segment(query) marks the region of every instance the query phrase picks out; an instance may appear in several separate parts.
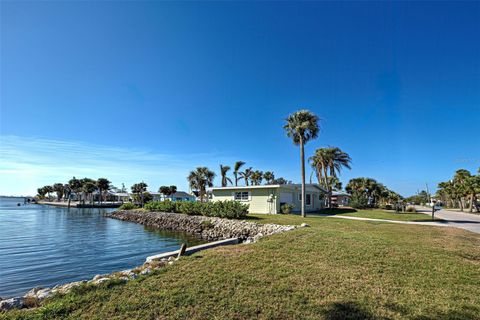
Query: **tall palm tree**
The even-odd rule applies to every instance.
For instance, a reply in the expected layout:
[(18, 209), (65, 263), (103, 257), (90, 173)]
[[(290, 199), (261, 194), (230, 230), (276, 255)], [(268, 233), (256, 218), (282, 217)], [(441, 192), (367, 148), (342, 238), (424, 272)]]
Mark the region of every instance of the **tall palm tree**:
[(263, 173), (264, 172), (257, 170), (253, 172), (252, 171), (251, 177), (252, 185), (260, 185), (263, 179)]
[(337, 177), (344, 167), (350, 169), (351, 158), (348, 154), (337, 147), (318, 148), (312, 157), (309, 158), (312, 167), (316, 173), (319, 184), (325, 188), (328, 194), (327, 199), (327, 203), (328, 207), (331, 207), (331, 201), (334, 185), (337, 181)]
[(301, 180), (302, 185), (301, 196), (301, 213), (302, 217), (305, 217), (305, 166), (304, 145), (309, 141), (317, 138), (319, 130), (319, 126), (318, 122), (319, 120), (318, 116), (307, 110), (301, 110), (289, 115), (286, 120), (286, 124), (284, 126), (288, 137), (292, 138), (293, 144), (300, 146), (301, 170)]
[(231, 169), (230, 166), (226, 166), (220, 165), (221, 179), (221, 183), (222, 187), (226, 187), (228, 184), (228, 183), (232, 184), (232, 180), (228, 177), (227, 176), (227, 172)]
[(239, 171), (241, 167), (246, 163), (242, 161), (237, 161), (234, 165), (234, 172), (233, 172), (235, 180), (235, 186), (238, 186), (238, 181), (242, 178), (238, 178)]
[(240, 175), (241, 179), (244, 179), (245, 185), (245, 186), (249, 186), (249, 182), (253, 172), (252, 167), (245, 169), (245, 171), (241, 172), (240, 171)]
[(201, 202), (203, 202), (207, 187), (213, 187), (213, 180), (215, 176), (215, 172), (211, 171), (206, 167), (197, 167), (196, 170), (190, 172), (187, 179), (192, 190), (198, 190)]
[(460, 210), (463, 211), (465, 206), (464, 203), (464, 197), (466, 193), (468, 193), (467, 189), (468, 185), (468, 181), (471, 177), (471, 173), (468, 170), (462, 169), (456, 171), (453, 179), (453, 183), (455, 187), (457, 195), (460, 205)]
[(272, 183), (274, 180), (275, 179), (274, 172), (266, 171), (263, 175), (263, 177), (266, 181), (267, 184), (272, 184)]

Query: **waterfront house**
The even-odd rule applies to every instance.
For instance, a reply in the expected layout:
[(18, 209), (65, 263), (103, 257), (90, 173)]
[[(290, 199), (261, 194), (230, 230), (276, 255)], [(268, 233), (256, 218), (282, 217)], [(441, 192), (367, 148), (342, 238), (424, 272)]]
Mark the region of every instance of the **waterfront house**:
[[(300, 212), (301, 204), (301, 184), (287, 184), (283, 185), (269, 185), (247, 186), (239, 186), (217, 187), (211, 188), (212, 197), (212, 201), (236, 200), (249, 205), (249, 213), (259, 213), (272, 214), (281, 213), (281, 207), (285, 204), (290, 204), (294, 206), (292, 212)], [(316, 184), (306, 184), (305, 207), (305, 212), (316, 212), (324, 207), (325, 191)]]

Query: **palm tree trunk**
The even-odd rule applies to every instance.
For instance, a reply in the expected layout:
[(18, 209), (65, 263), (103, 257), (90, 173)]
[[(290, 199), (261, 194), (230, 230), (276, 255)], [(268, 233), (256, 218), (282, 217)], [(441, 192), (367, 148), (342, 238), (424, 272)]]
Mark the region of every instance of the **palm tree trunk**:
[(304, 147), (304, 143), (302, 138), (300, 138), (300, 147), (301, 167), (301, 215), (302, 217), (306, 217), (305, 212), (305, 166)]
[(473, 211), (473, 205), (475, 197), (475, 193), (472, 193), (470, 196), (470, 201), (469, 212), (472, 213)]

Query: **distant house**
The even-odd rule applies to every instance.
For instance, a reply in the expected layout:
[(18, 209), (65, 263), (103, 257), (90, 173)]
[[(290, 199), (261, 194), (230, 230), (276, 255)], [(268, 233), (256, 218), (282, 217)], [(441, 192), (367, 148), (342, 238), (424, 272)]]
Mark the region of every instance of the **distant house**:
[(349, 194), (339, 191), (333, 191), (332, 193), (331, 202), (332, 200), (332, 205), (342, 206), (346, 206), (349, 204), (351, 196)]
[(173, 194), (165, 198), (173, 201), (196, 201), (196, 196), (183, 191), (178, 191)]
[(196, 196), (183, 191), (178, 191), (173, 194), (168, 196), (158, 192), (149, 192), (152, 196), (154, 201), (163, 201), (167, 200), (174, 201), (196, 201)]
[[(212, 197), (212, 201), (235, 200), (249, 205), (249, 213), (255, 213), (274, 214), (281, 213), (281, 206), (285, 204), (293, 204), (294, 207), (293, 212), (300, 212), (301, 206), (301, 184), (287, 184), (285, 185), (270, 185), (248, 186), (215, 187), (211, 189)], [(316, 184), (306, 184), (305, 209), (306, 212), (316, 212), (324, 207), (324, 203), (325, 191)]]

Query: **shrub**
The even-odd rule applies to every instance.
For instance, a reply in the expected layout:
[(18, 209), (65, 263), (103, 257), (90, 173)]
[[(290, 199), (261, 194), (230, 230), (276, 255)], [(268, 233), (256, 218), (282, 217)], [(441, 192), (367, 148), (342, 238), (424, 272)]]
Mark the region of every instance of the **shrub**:
[(247, 215), (249, 206), (236, 201), (230, 201), (208, 202), (207, 203), (197, 202), (182, 202), (160, 201), (150, 202), (145, 205), (145, 209), (149, 211), (166, 212), (172, 212), (181, 213), (189, 215), (200, 215), (212, 217), (217, 217), (235, 219), (243, 218)]
[(405, 210), (407, 212), (411, 213), (415, 213), (416, 211), (415, 207), (413, 206), (407, 206)]
[(138, 209), (139, 207), (132, 203), (126, 203), (122, 204), (119, 208), (121, 210), (129, 210)]
[(199, 213), (197, 209), (196, 203), (192, 202), (178, 202), (177, 205), (177, 212), (178, 212), (189, 215), (198, 215)]
[(291, 213), (292, 209), (293, 211), (294, 205), (292, 204), (285, 204), (281, 206), (281, 211), (283, 214), (287, 214)]
[(149, 211), (168, 212), (177, 212), (176, 209), (176, 204), (171, 201), (167, 200), (165, 201), (152, 201), (147, 203), (144, 207), (145, 209)]

